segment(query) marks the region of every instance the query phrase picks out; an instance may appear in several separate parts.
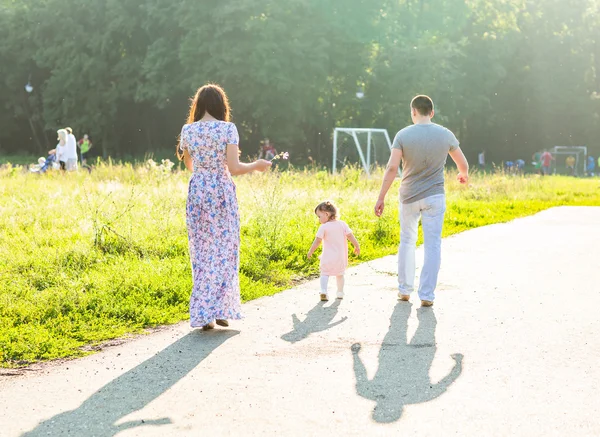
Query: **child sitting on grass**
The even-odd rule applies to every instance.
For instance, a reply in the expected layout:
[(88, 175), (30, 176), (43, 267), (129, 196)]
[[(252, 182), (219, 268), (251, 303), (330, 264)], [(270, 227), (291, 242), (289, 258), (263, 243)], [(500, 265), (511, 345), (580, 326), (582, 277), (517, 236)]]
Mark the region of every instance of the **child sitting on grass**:
[(327, 201), (319, 204), (315, 209), (315, 213), (318, 217), (321, 224), (317, 232), (316, 237), (307, 255), (310, 259), (323, 240), (323, 249), (320, 259), (320, 269), (321, 275), (320, 282), (321, 288), (320, 297), (321, 301), (328, 301), (328, 293), (327, 291), (329, 276), (335, 276), (337, 280), (337, 298), (341, 300), (344, 296), (344, 276), (348, 263), (348, 249), (347, 240), (351, 241), (354, 247), (354, 254), (360, 255), (360, 248), (358, 243), (352, 232), (348, 226), (344, 221), (338, 220), (338, 210), (332, 203)]

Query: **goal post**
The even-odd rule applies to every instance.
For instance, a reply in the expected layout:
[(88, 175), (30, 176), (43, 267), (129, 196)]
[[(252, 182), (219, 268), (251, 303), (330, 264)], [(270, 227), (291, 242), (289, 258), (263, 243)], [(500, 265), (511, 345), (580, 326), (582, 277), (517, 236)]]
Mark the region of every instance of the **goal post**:
[[(359, 158), (365, 172), (369, 175), (372, 162), (373, 148), (373, 134), (382, 134), (385, 138), (389, 149), (391, 150), (392, 144), (388, 133), (386, 129), (354, 128), (335, 128), (333, 135), (333, 152), (332, 173), (336, 173), (338, 156), (338, 146), (339, 134), (345, 134), (350, 136), (353, 140), (357, 150)], [(367, 133), (367, 138), (366, 153), (364, 153), (359, 140), (358, 134), (363, 134)]]

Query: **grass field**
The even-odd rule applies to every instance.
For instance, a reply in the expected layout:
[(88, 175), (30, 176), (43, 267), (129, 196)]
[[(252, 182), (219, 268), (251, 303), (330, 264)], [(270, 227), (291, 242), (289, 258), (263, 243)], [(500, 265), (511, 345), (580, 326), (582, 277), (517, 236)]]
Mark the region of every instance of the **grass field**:
[[(0, 367), (23, 366), (34, 361), (86, 354), (91, 344), (158, 325), (187, 320), (191, 278), (185, 223), (185, 203), (189, 173), (170, 171), (146, 164), (134, 166), (103, 164), (92, 173), (35, 175), (7, 167), (0, 171)], [(306, 254), (318, 226), (313, 210), (318, 202), (329, 198), (338, 204), (343, 218), (353, 230), (362, 247), (360, 259), (351, 255), (351, 262), (355, 263), (395, 253), (399, 239), (397, 191), (397, 181), (388, 196), (384, 217), (377, 219), (372, 211), (380, 185), (379, 175), (367, 180), (358, 169), (345, 169), (340, 175), (332, 176), (322, 171), (295, 171), (245, 176), (236, 179), (242, 220), (241, 281), (243, 299), (248, 300), (275, 293), (318, 273), (318, 259), (306, 260)], [(507, 221), (558, 205), (600, 205), (600, 181), (596, 179), (510, 177), (501, 175), (473, 177), (470, 187), (462, 187), (448, 177), (448, 206), (443, 234), (448, 235), (483, 225)]]

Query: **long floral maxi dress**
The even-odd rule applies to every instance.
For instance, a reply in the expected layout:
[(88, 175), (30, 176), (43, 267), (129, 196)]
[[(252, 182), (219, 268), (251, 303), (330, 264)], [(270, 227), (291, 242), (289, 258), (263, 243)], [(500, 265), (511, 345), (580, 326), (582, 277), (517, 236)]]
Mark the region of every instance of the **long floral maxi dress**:
[(220, 121), (200, 121), (183, 126), (181, 134), (181, 148), (188, 151), (193, 161), (193, 174), (190, 180), (187, 203), (187, 223), (190, 255), (192, 267), (193, 288), (190, 300), (190, 321), (192, 327), (201, 327), (216, 319), (241, 319), (240, 290), (238, 273), (239, 263), (240, 225), (235, 185), (226, 165), (226, 144), (238, 144), (239, 138), (236, 126), (232, 123)]

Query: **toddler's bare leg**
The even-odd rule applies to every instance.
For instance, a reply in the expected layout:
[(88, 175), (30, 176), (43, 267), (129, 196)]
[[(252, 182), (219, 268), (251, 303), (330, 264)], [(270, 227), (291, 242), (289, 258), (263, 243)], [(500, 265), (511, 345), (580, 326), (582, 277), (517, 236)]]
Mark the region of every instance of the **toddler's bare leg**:
[(344, 297), (344, 289), (345, 279), (344, 275), (339, 275), (341, 276), (336, 276), (337, 288), (337, 297), (341, 299), (342, 298)]

